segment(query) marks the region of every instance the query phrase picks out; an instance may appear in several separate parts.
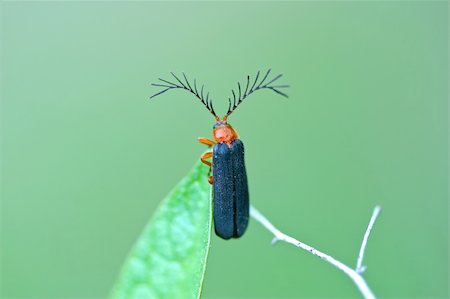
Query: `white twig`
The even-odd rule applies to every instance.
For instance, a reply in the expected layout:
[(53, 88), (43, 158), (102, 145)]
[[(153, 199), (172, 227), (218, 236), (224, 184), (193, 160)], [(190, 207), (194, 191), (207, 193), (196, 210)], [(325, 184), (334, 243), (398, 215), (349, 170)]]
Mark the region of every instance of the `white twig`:
[(374, 210), (371, 218), (365, 233), (363, 239), (360, 250), (358, 256), (356, 267), (356, 272), (360, 274), (361, 274), (365, 271), (366, 267), (366, 266), (363, 265), (363, 261), (366, 245), (367, 247), (367, 242), (372, 229), (375, 222), (379, 215), (381, 211), (381, 207), (380, 206), (376, 206)]
[[(310, 252), (312, 254), (333, 265), (342, 271), (350, 277), (356, 285), (362, 294), (367, 299), (374, 299), (375, 296), (358, 270), (358, 268), (355, 270), (330, 256), (316, 249), (281, 232), (264, 216), (256, 209), (252, 205), (250, 208), (250, 216), (261, 224), (274, 235), (273, 244), (279, 241), (283, 241)], [(365, 234), (358, 259), (358, 265), (362, 264), (362, 260), (368, 237), (375, 221), (380, 212), (381, 208), (377, 206), (374, 211), (368, 227)]]

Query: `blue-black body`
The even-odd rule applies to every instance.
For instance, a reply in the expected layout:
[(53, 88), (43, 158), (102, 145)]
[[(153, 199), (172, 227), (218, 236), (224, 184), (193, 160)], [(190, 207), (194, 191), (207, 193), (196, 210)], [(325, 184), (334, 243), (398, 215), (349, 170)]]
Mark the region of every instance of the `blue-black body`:
[(228, 144), (226, 143), (216, 143), (213, 147), (212, 169), (213, 173), (214, 221), (215, 231), (218, 236), (224, 239), (237, 238), (243, 235), (247, 227), (249, 219), (249, 196), (247, 178), (244, 160), (244, 146), (241, 140), (237, 139)]

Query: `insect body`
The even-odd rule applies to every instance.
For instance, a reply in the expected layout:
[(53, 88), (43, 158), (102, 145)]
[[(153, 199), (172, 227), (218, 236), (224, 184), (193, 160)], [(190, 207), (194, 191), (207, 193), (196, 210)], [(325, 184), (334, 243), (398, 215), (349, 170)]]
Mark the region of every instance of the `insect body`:
[[(285, 85), (276, 85), (272, 84), (282, 75), (275, 76), (272, 80), (267, 80), (270, 72), (270, 68), (259, 82), (260, 71), (250, 87), (250, 76), (247, 76), (246, 89), (242, 92), (240, 82), (236, 93), (232, 89), (233, 100), (228, 99), (229, 103), (228, 111), (224, 117), (220, 118), (215, 112), (208, 92), (205, 99), (202, 86), (199, 93), (195, 80), (192, 86), (183, 72), (184, 81), (180, 80), (176, 75), (172, 73), (177, 82), (171, 82), (160, 78), (161, 83), (151, 85), (165, 88), (150, 98), (152, 98), (172, 89), (184, 89), (195, 95), (216, 119), (216, 123), (213, 127), (213, 135), (214, 141), (203, 137), (197, 139), (198, 141), (212, 147), (212, 151), (207, 152), (201, 156), (201, 161), (210, 167), (212, 174), (208, 179), (213, 186), (214, 212), (214, 224), (216, 234), (223, 239), (238, 238), (243, 235), (247, 227), (249, 218), (249, 196), (247, 178), (244, 159), (244, 146), (236, 131), (227, 121), (231, 113), (241, 104), (244, 99), (257, 90), (269, 89), (283, 96), (288, 97), (279, 88), (289, 87)], [(208, 160), (212, 158), (212, 163)]]
[[(249, 218), (249, 198), (247, 178), (244, 160), (244, 146), (242, 141), (238, 139), (238, 135), (232, 126), (223, 121), (219, 121), (214, 125), (213, 134), (216, 143), (213, 145), (212, 152), (205, 153), (202, 157), (202, 161), (206, 164), (212, 166), (213, 174), (208, 180), (213, 184), (214, 212), (214, 224), (216, 234), (223, 239), (238, 238), (244, 233), (247, 227)], [(204, 138), (199, 138), (200, 142), (209, 145), (215, 142)], [(206, 159), (212, 156), (212, 165)]]

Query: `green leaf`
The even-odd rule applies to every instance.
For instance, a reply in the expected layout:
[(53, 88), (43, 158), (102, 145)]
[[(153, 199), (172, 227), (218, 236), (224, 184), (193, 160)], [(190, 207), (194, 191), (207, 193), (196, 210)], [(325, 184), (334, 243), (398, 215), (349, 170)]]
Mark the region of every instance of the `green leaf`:
[(123, 268), (118, 281), (112, 293), (111, 298), (118, 299), (156, 298), (187, 299), (200, 297), (210, 242), (212, 214), (211, 209), (211, 187), (207, 180), (208, 168), (199, 161), (192, 170), (174, 189), (163, 201), (133, 248)]

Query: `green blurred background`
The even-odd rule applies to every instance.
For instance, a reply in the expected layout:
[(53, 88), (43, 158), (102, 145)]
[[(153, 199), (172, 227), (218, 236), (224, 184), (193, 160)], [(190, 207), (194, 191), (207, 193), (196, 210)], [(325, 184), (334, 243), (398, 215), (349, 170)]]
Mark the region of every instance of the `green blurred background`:
[[(448, 167), (447, 158), (448, 2), (183, 2), (1, 2), (1, 297), (7, 298), (106, 298), (125, 257), (161, 199), (188, 172), (205, 148), (196, 142), (196, 136), (210, 137), (214, 120), (192, 95), (176, 90), (149, 102), (148, 97), (158, 90), (148, 84), (173, 72), (185, 72), (207, 86), (221, 115), (227, 110), (227, 98), (237, 81), (269, 67), (285, 76), (279, 83), (290, 84), (288, 100), (268, 91), (253, 95), (229, 118), (245, 142), (252, 203), (282, 230), (330, 254), (353, 267), (360, 243), (374, 205), (380, 204), (384, 209), (371, 237), (366, 254), (366, 278), (376, 294), (385, 298), (446, 298), (448, 294)], [(355, 285), (338, 270), (309, 254), (285, 244), (270, 245), (271, 235), (252, 221), (244, 238), (226, 242), (213, 236), (203, 298), (265, 298), (360, 297)]]

